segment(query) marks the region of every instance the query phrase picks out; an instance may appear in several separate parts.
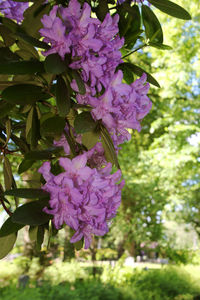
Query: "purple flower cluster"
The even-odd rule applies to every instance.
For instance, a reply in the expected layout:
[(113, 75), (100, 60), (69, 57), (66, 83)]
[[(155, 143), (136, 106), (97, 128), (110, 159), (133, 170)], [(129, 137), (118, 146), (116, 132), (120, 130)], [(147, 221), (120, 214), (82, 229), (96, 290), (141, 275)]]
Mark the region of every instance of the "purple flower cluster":
[(85, 2), (82, 9), (78, 0), (71, 0), (67, 8), (54, 6), (48, 17), (46, 14), (41, 20), (44, 26), (40, 31), (40, 34), (44, 37), (44, 41), (51, 44), (51, 49), (45, 52), (44, 55), (48, 55), (52, 53), (57, 53), (64, 59), (66, 53), (70, 53), (72, 58), (71, 69), (82, 69), (82, 78), (86, 84), (89, 82), (88, 88), (95, 94), (102, 89), (102, 84), (105, 88), (109, 85), (110, 79), (113, 75), (118, 64), (121, 63), (121, 53), (119, 50), (123, 45), (124, 41), (117, 36), (118, 30), (118, 23), (119, 17), (117, 14), (112, 18), (108, 13), (102, 23), (96, 18), (91, 18), (91, 7)]
[(88, 93), (85, 95), (77, 95), (77, 101), (82, 104), (88, 104), (93, 107), (92, 111), (92, 115), (95, 120), (101, 120), (110, 133), (113, 140), (115, 146), (122, 144), (125, 140), (129, 140), (131, 136), (127, 130), (128, 128), (135, 129), (139, 131), (141, 130), (140, 120), (146, 115), (147, 115), (151, 108), (152, 104), (150, 100), (147, 95), (149, 88), (149, 83), (145, 84), (146, 80), (146, 74), (144, 73), (140, 79), (138, 79), (130, 85), (122, 83), (123, 75), (122, 71), (118, 71), (112, 78), (109, 85), (103, 94), (103, 95), (98, 98), (92, 96)]
[(10, 0), (0, 0), (0, 10), (5, 16), (5, 17), (16, 20), (17, 22), (21, 22), (23, 19), (23, 14), (25, 10), (29, 7), (29, 4), (27, 3), (17, 2)]
[(50, 193), (50, 200), (49, 202), (50, 208), (44, 208), (45, 212), (54, 216), (53, 221), (56, 228), (58, 229), (65, 223), (76, 231), (70, 240), (73, 244), (84, 237), (85, 245), (85, 249), (89, 248), (93, 234), (101, 236), (108, 232), (108, 228), (107, 221), (111, 219), (116, 215), (116, 211), (120, 204), (121, 198), (121, 190), (124, 184), (124, 182), (117, 184), (121, 177), (121, 172), (119, 169), (116, 173), (111, 174), (112, 165), (109, 163), (102, 169), (91, 168), (85, 165), (88, 163), (88, 158), (86, 153), (84, 153), (71, 160), (67, 158), (60, 158), (59, 164), (64, 168), (64, 172), (56, 176), (53, 175), (50, 170), (51, 169), (50, 162), (45, 162), (39, 170), (39, 171), (47, 182), (43, 187), (44, 190)]
[[(110, 133), (116, 150), (118, 152), (118, 145), (131, 138), (128, 129), (141, 130), (140, 120), (151, 110), (151, 102), (147, 96), (149, 85), (145, 74), (130, 85), (123, 83), (123, 74), (120, 70), (115, 73), (116, 67), (122, 62), (120, 49), (123, 45), (123, 40), (118, 37), (118, 15), (112, 17), (108, 13), (103, 22), (91, 17), (91, 7), (85, 2), (82, 8), (78, 0), (70, 0), (68, 7), (54, 6), (49, 15), (44, 15), (41, 21), (45, 27), (40, 30), (40, 34), (44, 37), (44, 41), (51, 44), (51, 48), (43, 54), (58, 53), (64, 61), (66, 53), (71, 55), (72, 63), (68, 66), (74, 69), (79, 69), (86, 88), (86, 95), (79, 94), (75, 79), (71, 83), (72, 89), (77, 92), (76, 99), (79, 104), (91, 106), (91, 114), (95, 121), (100, 120)], [(46, 212), (53, 215), (54, 226), (58, 229), (65, 223), (76, 231), (70, 242), (76, 242), (84, 237), (86, 249), (90, 246), (92, 234), (103, 235), (108, 231), (107, 221), (114, 217), (120, 204), (121, 192), (124, 182), (117, 184), (121, 177), (120, 169), (116, 173), (111, 174), (112, 165), (106, 161), (103, 147), (100, 141), (91, 149), (86, 152), (80, 144), (82, 138), (66, 125), (65, 131), (68, 135), (73, 131), (74, 139), (77, 143), (77, 154), (80, 148), (83, 154), (79, 155), (71, 160), (67, 158), (61, 158), (59, 162), (65, 171), (55, 177), (50, 170), (50, 162), (45, 162), (39, 171), (47, 182), (43, 188), (50, 193), (50, 208), (45, 208)], [(59, 141), (54, 141), (54, 146), (63, 146), (66, 155), (70, 155), (70, 147), (64, 134)]]

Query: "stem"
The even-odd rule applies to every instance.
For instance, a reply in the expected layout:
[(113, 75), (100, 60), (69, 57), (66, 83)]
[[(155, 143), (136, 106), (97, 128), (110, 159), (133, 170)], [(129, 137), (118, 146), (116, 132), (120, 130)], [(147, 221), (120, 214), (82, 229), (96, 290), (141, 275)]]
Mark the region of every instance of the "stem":
[(140, 46), (127, 54), (122, 57), (122, 59), (123, 59), (132, 54), (145, 47), (149, 45), (146, 44), (142, 44), (144, 45)]
[(6, 206), (2, 197), (3, 189), (2, 185), (0, 183), (0, 201), (4, 209), (9, 216), (12, 216), (12, 212), (10, 212), (10, 211)]
[(0, 201), (4, 209), (9, 216), (12, 216), (12, 212), (10, 212), (8, 208), (6, 206), (2, 198), (1, 197), (0, 195)]

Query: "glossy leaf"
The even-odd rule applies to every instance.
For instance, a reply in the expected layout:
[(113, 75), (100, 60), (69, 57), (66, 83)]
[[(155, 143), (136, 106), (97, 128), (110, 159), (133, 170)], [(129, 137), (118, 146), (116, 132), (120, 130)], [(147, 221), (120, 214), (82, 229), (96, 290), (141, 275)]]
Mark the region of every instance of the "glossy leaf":
[(29, 237), (31, 241), (36, 241), (37, 240), (38, 226), (30, 226), (29, 231)]
[(5, 62), (0, 64), (0, 74), (8, 74), (12, 75), (19, 74), (34, 74), (38, 72), (42, 73), (44, 70), (43, 63), (35, 60), (29, 61), (27, 61), (23, 60), (25, 61), (9, 62), (11, 61)]
[(32, 104), (39, 100), (45, 99), (49, 98), (48, 94), (44, 93), (42, 87), (36, 85), (28, 84), (18, 84), (9, 87), (3, 90), (2, 94), (2, 98), (7, 101), (14, 104), (23, 104), (21, 105), (28, 104)]
[(50, 4), (44, 4), (44, 1), (42, 0), (36, 0), (24, 13), (24, 19), (22, 23), (22, 29), (26, 32), (28, 32), (30, 36), (37, 38), (39, 38), (40, 37), (39, 30), (42, 26), (41, 19), (43, 16), (43, 15), (48, 13), (50, 8)]
[(106, 159), (111, 162), (111, 163), (116, 165), (116, 167), (120, 169), (119, 163), (118, 160), (116, 153), (116, 151), (114, 147), (113, 142), (108, 131), (107, 130), (103, 125), (101, 125), (100, 130), (101, 132), (102, 144), (104, 148), (105, 152)]
[(66, 71), (67, 69), (67, 65), (66, 67), (65, 63), (57, 53), (55, 53), (47, 56), (44, 62), (44, 66), (47, 73), (56, 74), (60, 74)]
[(153, 11), (146, 5), (142, 5), (142, 15), (143, 21), (145, 28), (146, 37), (151, 41), (157, 42), (162, 44), (163, 42), (163, 35), (162, 28), (159, 21)]
[(17, 234), (16, 233), (12, 233), (12, 234), (2, 237), (0, 237), (0, 259), (4, 258), (12, 249), (14, 245), (17, 238)]
[(42, 136), (60, 136), (62, 133), (64, 129), (66, 123), (64, 118), (58, 116), (54, 116), (54, 117), (49, 118), (42, 123), (40, 131)]
[(0, 118), (2, 118), (9, 114), (9, 113), (12, 109), (14, 106), (14, 104), (8, 102), (3, 100), (1, 100), (0, 103)]
[(183, 8), (180, 6), (170, 1), (166, 0), (149, 0), (150, 3), (163, 12), (169, 15), (177, 18), (186, 20), (190, 20), (191, 18), (190, 14)]
[(33, 165), (35, 161), (33, 160), (24, 159), (20, 164), (18, 168), (18, 174), (20, 174), (28, 170)]
[(18, 189), (14, 189), (6, 191), (4, 194), (5, 195), (15, 196), (19, 198), (32, 199), (37, 199), (35, 198), (43, 199), (41, 198), (46, 198), (50, 195), (48, 193), (41, 189), (25, 188), (20, 188)]
[(74, 126), (76, 133), (80, 134), (83, 133), (93, 131), (97, 125), (93, 118), (92, 117), (90, 112), (83, 112), (77, 116), (74, 122)]
[(13, 213), (12, 217), (12, 221), (17, 223), (26, 225), (37, 226), (48, 222), (51, 218), (52, 217), (44, 212), (43, 213), (43, 208), (48, 205), (48, 200), (44, 199), (36, 201), (34, 201), (27, 203), (17, 208), (15, 212)]
[(85, 85), (79, 73), (75, 70), (72, 71), (73, 78), (74, 78), (76, 82), (78, 87), (79, 93), (83, 95), (84, 94), (86, 93)]
[(87, 132), (82, 135), (82, 142), (83, 144), (88, 150), (94, 147), (99, 140), (100, 136), (100, 132), (97, 130), (92, 130), (94, 131)]
[(38, 151), (31, 151), (25, 154), (25, 159), (30, 160), (46, 160), (51, 159), (52, 155), (55, 154), (59, 153), (62, 148), (60, 147), (50, 147), (52, 148), (48, 148), (44, 150)]
[(56, 103), (60, 117), (64, 117), (69, 113), (71, 104), (70, 101), (70, 96), (69, 89), (65, 81), (62, 77), (63, 76), (58, 76), (56, 87)]
[(11, 234), (16, 232), (22, 228), (24, 227), (24, 225), (15, 223), (13, 223), (11, 217), (9, 217), (3, 224), (0, 230), (0, 238)]
[(10, 162), (7, 157), (4, 157), (3, 167), (4, 181), (5, 186), (6, 190), (9, 190), (12, 186), (13, 178), (11, 166)]
[(143, 73), (146, 73), (147, 77), (147, 81), (152, 84), (160, 88), (160, 86), (156, 79), (151, 75), (147, 72), (141, 68), (131, 63), (123, 63), (119, 65), (117, 69), (121, 69), (122, 71), (127, 68), (137, 75), (138, 76), (142, 76)]

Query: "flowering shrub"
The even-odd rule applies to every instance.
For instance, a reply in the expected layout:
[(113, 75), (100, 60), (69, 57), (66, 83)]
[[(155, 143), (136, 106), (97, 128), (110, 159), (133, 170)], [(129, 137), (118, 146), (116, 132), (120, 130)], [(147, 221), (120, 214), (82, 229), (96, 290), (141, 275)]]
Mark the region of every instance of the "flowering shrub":
[[(40, 249), (46, 229), (50, 234), (66, 224), (72, 229), (73, 235), (70, 240), (73, 244), (84, 239), (85, 248), (89, 248), (93, 235), (102, 236), (108, 232), (110, 221), (116, 214), (121, 201), (121, 190), (124, 184), (117, 157), (121, 144), (131, 138), (130, 130), (142, 130), (141, 120), (150, 112), (152, 104), (147, 94), (152, 83), (159, 88), (159, 84), (153, 77), (138, 66), (130, 62), (129, 57), (140, 48), (151, 46), (163, 49), (170, 47), (163, 44), (163, 35), (162, 28), (150, 5), (151, 4), (162, 11), (178, 18), (190, 19), (188, 12), (172, 2), (165, 0), (165, 6), (152, 0), (146, 4), (142, 1), (80, 1), (76, 0), (64, 1), (14, 1), (0, 1), (1, 66), (0, 72), (4, 79), (0, 83), (1, 92), (0, 109), (0, 127), (2, 131), (0, 138), (0, 148), (3, 161), (4, 187), (0, 185), (0, 202), (9, 216), (0, 231), (0, 240), (3, 246), (0, 251), (0, 258), (4, 257), (12, 248), (16, 240), (18, 230), (26, 225), (30, 225), (30, 232), (34, 229), (37, 248)], [(41, 188), (18, 188), (13, 175), (10, 155), (16, 155), (23, 159), (18, 164), (18, 175), (28, 176), (31, 182), (32, 174), (37, 171), (43, 175), (36, 182)], [(19, 206), (16, 198), (24, 198), (36, 200)], [(15, 197), (15, 203), (7, 201), (7, 195)], [(134, 80), (133, 73), (140, 78)], [(114, 166), (119, 169), (114, 172)]]

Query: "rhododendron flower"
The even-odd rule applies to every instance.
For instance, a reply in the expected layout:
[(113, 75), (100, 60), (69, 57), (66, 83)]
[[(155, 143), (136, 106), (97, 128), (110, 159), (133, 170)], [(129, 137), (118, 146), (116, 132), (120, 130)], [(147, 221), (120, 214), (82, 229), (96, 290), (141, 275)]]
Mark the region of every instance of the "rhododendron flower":
[(111, 174), (112, 165), (109, 163), (102, 169), (91, 168), (86, 165), (88, 162), (88, 158), (86, 153), (84, 153), (71, 160), (67, 158), (60, 158), (59, 164), (66, 170), (55, 177), (51, 172), (50, 162), (45, 162), (39, 170), (39, 171), (47, 182), (43, 187), (50, 195), (49, 208), (44, 208), (45, 212), (53, 215), (53, 221), (56, 228), (58, 229), (65, 223), (77, 232), (72, 237), (70, 241), (73, 243), (78, 241), (84, 237), (86, 250), (90, 246), (93, 234), (101, 236), (108, 232), (108, 227), (107, 222), (115, 216), (121, 200), (121, 190), (125, 182), (118, 183), (121, 177), (121, 172), (119, 169), (116, 173)]
[(29, 7), (29, 4), (27, 3), (17, 2), (10, 0), (1, 0), (0, 3), (0, 12), (2, 12), (5, 16), (5, 17), (16, 20), (17, 22), (21, 22), (22, 21), (24, 17), (23, 16), (24, 11)]
[(122, 62), (119, 49), (123, 46), (124, 40), (119, 38), (118, 33), (118, 25), (119, 17), (117, 14), (112, 18), (108, 13), (102, 23), (96, 18), (91, 18), (91, 8), (86, 2), (81, 9), (80, 3), (76, 0), (71, 0), (67, 8), (55, 6), (47, 17), (45, 14), (41, 20), (44, 27), (40, 30), (40, 34), (44, 37), (44, 41), (51, 44), (51, 49), (42, 54), (47, 55), (51, 53), (58, 53), (64, 60), (65, 54), (70, 53), (72, 57), (72, 62), (69, 66), (74, 69), (81, 69), (82, 78), (85, 83), (90, 82), (89, 87), (90, 91), (94, 94), (96, 94), (96, 89), (101, 92), (102, 86), (107, 87), (109, 84), (109, 80), (113, 75), (118, 64)]
[(123, 73), (119, 70), (112, 78), (110, 81), (110, 84), (103, 94), (98, 98), (94, 97), (89, 93), (83, 95), (77, 95), (77, 101), (82, 104), (88, 104), (93, 107), (92, 112), (91, 110), (92, 115), (95, 120), (101, 120), (110, 133), (113, 140), (115, 146), (119, 145), (125, 141), (130, 139), (130, 134), (127, 129), (135, 129), (139, 131), (141, 130), (140, 122), (144, 117), (150, 111), (152, 104), (150, 100), (147, 95), (149, 88), (149, 84), (147, 83), (145, 84), (147, 77), (145, 73), (138, 79), (130, 85), (122, 83)]

